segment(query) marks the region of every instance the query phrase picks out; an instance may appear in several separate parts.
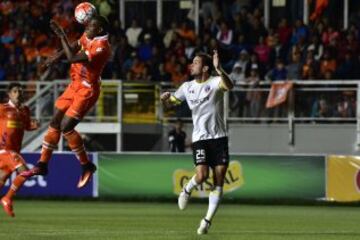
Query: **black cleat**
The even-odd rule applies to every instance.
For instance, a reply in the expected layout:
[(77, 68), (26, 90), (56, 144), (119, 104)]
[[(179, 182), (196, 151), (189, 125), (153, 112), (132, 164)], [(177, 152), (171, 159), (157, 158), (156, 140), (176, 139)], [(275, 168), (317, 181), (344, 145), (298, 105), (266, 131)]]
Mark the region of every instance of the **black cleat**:
[(93, 174), (97, 169), (96, 165), (91, 162), (89, 162), (83, 165), (82, 166), (82, 174), (78, 183), (77, 187), (80, 188), (84, 187), (90, 181), (91, 177)]
[(38, 175), (45, 176), (48, 174), (48, 167), (47, 163), (39, 162), (38, 162), (36, 166), (29, 170), (21, 172), (20, 174), (21, 176), (29, 178), (30, 177)]

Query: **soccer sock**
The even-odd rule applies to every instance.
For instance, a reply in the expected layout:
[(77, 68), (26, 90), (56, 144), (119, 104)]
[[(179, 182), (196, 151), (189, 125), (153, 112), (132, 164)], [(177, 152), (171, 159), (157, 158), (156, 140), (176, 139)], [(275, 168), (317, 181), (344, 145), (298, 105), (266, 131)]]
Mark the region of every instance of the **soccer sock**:
[(8, 191), (5, 196), (7, 198), (12, 199), (13, 197), (23, 184), (27, 179), (19, 174), (16, 177), (12, 183)]
[(48, 131), (44, 138), (41, 152), (41, 156), (39, 161), (43, 163), (48, 163), (52, 155), (53, 150), (57, 148), (57, 145), (60, 139), (60, 130), (56, 129), (52, 127), (50, 127), (49, 126)]
[(83, 165), (89, 162), (89, 160), (87, 154), (86, 155), (84, 144), (82, 139), (79, 133), (75, 130), (72, 130), (64, 134), (64, 136), (68, 142), (68, 144), (70, 148), (76, 155), (82, 165)]
[(191, 193), (191, 192), (195, 187), (199, 185), (199, 183), (197, 183), (195, 179), (196, 175), (195, 174), (187, 184), (186, 183), (185, 190), (186, 192)]
[(216, 186), (214, 190), (210, 192), (209, 197), (209, 204), (207, 213), (205, 219), (211, 222), (211, 221), (215, 214), (219, 205), (221, 197), (222, 197), (223, 189), (224, 188), (220, 186)]

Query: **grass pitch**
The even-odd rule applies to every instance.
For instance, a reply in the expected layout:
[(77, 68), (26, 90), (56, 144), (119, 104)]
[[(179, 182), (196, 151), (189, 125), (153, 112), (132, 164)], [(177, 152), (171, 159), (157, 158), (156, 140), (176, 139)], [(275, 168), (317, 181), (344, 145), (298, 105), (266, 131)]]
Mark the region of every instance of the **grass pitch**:
[(243, 240), (302, 239), (326, 240), (337, 239), (360, 239), (360, 210), (356, 207), (312, 206), (276, 206), (229, 204), (221, 205), (208, 235), (202, 236), (196, 236), (196, 229), (207, 208), (207, 204), (192, 204), (184, 211), (177, 210), (177, 203), (144, 203), (57, 201), (35, 201), (17, 200), (15, 204), (16, 218), (12, 219), (0, 211), (0, 239), (9, 240), (66, 240), (70, 239), (79, 240), (83, 239), (90, 240), (134, 239), (138, 240), (185, 239)]

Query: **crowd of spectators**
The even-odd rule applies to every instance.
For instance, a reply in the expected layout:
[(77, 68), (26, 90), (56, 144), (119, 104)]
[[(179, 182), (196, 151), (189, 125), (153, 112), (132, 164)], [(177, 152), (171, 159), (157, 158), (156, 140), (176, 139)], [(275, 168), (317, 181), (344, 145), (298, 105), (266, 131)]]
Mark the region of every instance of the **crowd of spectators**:
[[(168, 28), (158, 29), (152, 17), (141, 23), (135, 18), (125, 29), (121, 28), (118, 12), (114, 10), (116, 1), (106, 0), (95, 0), (95, 4), (100, 14), (108, 18), (110, 25), (110, 40), (113, 52), (111, 60), (104, 70), (103, 79), (120, 79), (125, 81), (154, 82), (170, 82), (177, 85), (190, 79), (188, 65), (197, 52), (210, 52), (214, 49), (219, 50), (223, 66), (230, 74), (236, 85), (246, 83), (255, 88), (261, 80), (270, 82), (291, 79), (310, 80), (327, 79), (360, 79), (359, 42), (360, 38), (359, 23), (360, 15), (355, 13), (351, 16), (349, 29), (343, 30), (339, 24), (330, 24), (329, 18), (321, 17), (306, 25), (299, 19), (291, 22), (285, 17), (269, 28), (265, 28), (261, 1), (236, 0), (228, 1), (202, 1), (201, 10), (201, 27), (198, 35), (194, 29), (194, 23), (188, 19), (172, 22)], [(55, 52), (60, 44), (49, 29), (49, 21), (52, 17), (65, 28), (70, 40), (76, 40), (82, 33), (83, 27), (75, 22), (73, 15), (74, 8), (80, 1), (61, 0), (57, 1), (33, 1), (29, 0), (15, 1), (5, 0), (0, 2), (0, 80), (22, 80), (35, 81), (68, 78), (68, 63), (63, 61), (44, 73), (39, 67), (41, 61)], [(329, 116), (350, 117), (354, 116), (355, 95), (347, 92), (334, 97), (328, 94), (308, 96), (299, 104), (306, 110), (298, 112), (300, 116), (325, 117)], [(231, 106), (236, 116), (259, 117), (268, 114), (263, 107), (266, 96), (259, 92), (248, 92), (244, 93), (234, 92), (231, 98)]]

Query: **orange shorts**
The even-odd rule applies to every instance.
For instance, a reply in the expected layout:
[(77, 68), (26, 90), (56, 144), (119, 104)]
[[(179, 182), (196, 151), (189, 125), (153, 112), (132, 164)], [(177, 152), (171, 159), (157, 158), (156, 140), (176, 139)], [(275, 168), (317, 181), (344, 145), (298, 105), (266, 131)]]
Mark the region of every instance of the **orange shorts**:
[(55, 104), (56, 108), (65, 113), (66, 116), (81, 120), (90, 109), (90, 108), (94, 106), (99, 96), (100, 92), (100, 85), (93, 86), (87, 82), (83, 81), (84, 82), (72, 82), (66, 89), (63, 93), (57, 100)]
[(18, 168), (22, 166), (26, 165), (26, 164), (25, 160), (21, 157), (21, 155), (13, 151), (4, 150), (0, 150), (0, 169), (8, 173), (10, 173), (14, 171)]

